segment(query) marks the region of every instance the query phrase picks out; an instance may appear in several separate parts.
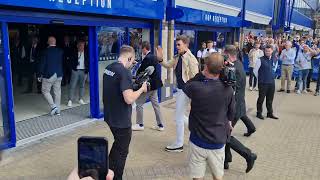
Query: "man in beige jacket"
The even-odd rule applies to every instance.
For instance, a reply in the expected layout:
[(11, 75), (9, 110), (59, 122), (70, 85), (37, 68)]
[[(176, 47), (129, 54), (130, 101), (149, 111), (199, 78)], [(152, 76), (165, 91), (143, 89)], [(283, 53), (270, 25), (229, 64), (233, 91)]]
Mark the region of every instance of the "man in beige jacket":
[(186, 113), (187, 104), (189, 103), (189, 98), (185, 94), (182, 89), (184, 88), (185, 83), (195, 76), (199, 72), (198, 65), (198, 61), (188, 48), (189, 42), (188, 37), (182, 35), (176, 38), (176, 46), (178, 53), (172, 60), (167, 61), (163, 61), (163, 52), (161, 47), (157, 47), (157, 54), (160, 64), (164, 67), (169, 69), (170, 68), (174, 69), (177, 84), (176, 103), (176, 112), (175, 116), (176, 126), (176, 141), (172, 144), (166, 147), (165, 150), (169, 152), (183, 152), (184, 134), (184, 123), (187, 118)]
[(264, 52), (260, 49), (260, 41), (259, 43), (258, 41), (254, 43), (254, 48), (250, 50), (249, 55), (249, 88), (251, 91), (255, 89), (256, 90), (257, 90), (256, 85), (257, 87), (257, 77), (254, 75), (253, 70), (255, 66), (257, 59), (264, 56)]

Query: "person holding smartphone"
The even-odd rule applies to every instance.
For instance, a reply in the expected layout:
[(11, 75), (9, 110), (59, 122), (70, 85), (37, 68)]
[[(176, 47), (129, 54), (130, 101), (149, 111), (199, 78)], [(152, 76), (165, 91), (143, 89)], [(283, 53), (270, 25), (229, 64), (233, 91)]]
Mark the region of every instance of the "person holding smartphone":
[(109, 156), (109, 168), (114, 171), (115, 176), (114, 179), (117, 180), (122, 180), (123, 171), (125, 166), (126, 159), (129, 151), (129, 147), (131, 139), (132, 134), (132, 130), (131, 128), (132, 124), (131, 120), (132, 110), (131, 104), (133, 104), (139, 97), (143, 93), (147, 92), (147, 86), (146, 81), (139, 90), (133, 92), (132, 83), (132, 76), (130, 70), (134, 62), (135, 54), (134, 49), (130, 46), (125, 45), (121, 47), (118, 62), (113, 63), (106, 67), (103, 77), (103, 93), (104, 115), (104, 119), (109, 126), (114, 137), (114, 142), (111, 149)]

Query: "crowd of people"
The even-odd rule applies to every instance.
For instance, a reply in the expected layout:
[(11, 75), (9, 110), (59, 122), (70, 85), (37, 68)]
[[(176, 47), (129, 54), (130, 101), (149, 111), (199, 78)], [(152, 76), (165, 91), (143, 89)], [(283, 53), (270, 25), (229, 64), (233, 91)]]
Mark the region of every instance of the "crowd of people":
[[(263, 56), (263, 51), (268, 44), (273, 48), (273, 67), (275, 72), (279, 70), (278, 76), (281, 76), (281, 85), (277, 92), (285, 92), (290, 93), (294, 91), (298, 94), (313, 92), (310, 86), (310, 82), (312, 81), (315, 68), (319, 68), (314, 61), (319, 59), (320, 46), (320, 42), (318, 38), (313, 38), (310, 36), (302, 36), (298, 35), (291, 37), (287, 35), (279, 36), (275, 39), (270, 37), (259, 37), (255, 36), (251, 33), (246, 37), (244, 43), (243, 54), (248, 54), (249, 58), (249, 75), (250, 73), (249, 86), (250, 90), (257, 89), (256, 87), (257, 77), (254, 75), (253, 70), (256, 65), (258, 59)], [(317, 83), (314, 95), (319, 97), (320, 85), (320, 81), (317, 77)], [(296, 80), (296, 85), (295, 83), (294, 89), (291, 84), (294, 79)], [(318, 77), (320, 76), (319, 70), (318, 72)], [(280, 68), (277, 66), (281, 64)]]
[[(222, 49), (214, 49), (214, 41), (202, 42), (202, 49), (198, 54), (198, 60), (189, 49), (189, 40), (187, 36), (182, 35), (176, 38), (177, 53), (172, 60), (165, 60), (161, 46), (157, 48), (155, 53), (150, 52), (150, 42), (142, 42), (143, 61), (137, 72), (142, 72), (150, 66), (156, 68), (158, 64), (168, 69), (173, 69), (175, 74), (177, 88), (176, 99), (176, 109), (174, 119), (176, 127), (176, 136), (174, 141), (164, 148), (166, 152), (184, 152), (184, 126), (186, 121), (190, 130), (188, 163), (190, 168), (190, 177), (194, 179), (200, 179), (204, 177), (208, 164), (214, 178), (218, 180), (223, 179), (224, 169), (229, 169), (229, 164), (232, 160), (231, 148), (239, 154), (246, 160), (247, 166), (246, 173), (250, 172), (258, 156), (232, 135), (232, 130), (240, 118), (248, 128), (244, 136), (250, 137), (256, 130), (254, 124), (246, 114), (245, 90), (246, 86), (246, 75), (241, 58), (239, 44), (227, 45)], [(156, 123), (154, 130), (164, 131), (164, 126), (160, 108), (157, 99), (157, 93), (156, 89), (162, 87), (162, 82), (156, 71), (150, 77), (150, 89), (145, 82), (139, 90), (133, 91), (130, 69), (134, 63), (135, 51), (130, 45), (121, 47), (118, 61), (106, 67), (103, 77), (104, 118), (110, 128), (115, 140), (112, 146), (110, 154), (110, 169), (114, 171), (115, 179), (122, 179), (123, 172), (132, 136), (132, 131), (144, 131), (143, 108), (146, 98), (150, 99), (156, 115)], [(257, 117), (263, 120), (262, 111), (262, 105), (265, 98), (267, 99), (267, 118), (278, 119), (274, 114), (272, 106), (275, 86), (273, 66), (273, 46), (266, 45), (263, 54), (252, 71), (258, 79), (259, 95), (257, 102)], [(227, 62), (234, 66), (236, 79), (235, 84), (226, 84), (221, 78)], [(135, 102), (137, 103), (137, 115), (136, 124), (132, 125), (131, 119), (132, 111), (131, 105)], [(191, 104), (191, 110), (187, 118), (187, 106)]]

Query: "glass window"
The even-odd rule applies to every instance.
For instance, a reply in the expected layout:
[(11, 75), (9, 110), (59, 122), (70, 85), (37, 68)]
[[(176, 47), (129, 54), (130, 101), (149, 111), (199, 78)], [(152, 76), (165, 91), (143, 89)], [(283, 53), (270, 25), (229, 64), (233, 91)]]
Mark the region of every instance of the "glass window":
[(150, 41), (150, 31), (149, 29), (135, 28), (129, 28), (129, 32), (130, 44), (135, 50), (136, 59), (137, 63), (132, 69), (132, 75), (135, 76), (137, 71), (140, 66), (142, 59), (142, 42), (145, 41), (151, 42)]
[(0, 25), (0, 144), (1, 144), (6, 141), (8, 141), (10, 135), (9, 124), (8, 112), (7, 105), (7, 97), (5, 77), (4, 61), (5, 55), (4, 57), (3, 38), (1, 23)]
[(127, 35), (125, 28), (117, 27), (99, 27), (97, 28), (98, 40), (98, 45), (99, 67), (99, 81), (100, 103), (100, 108), (103, 108), (102, 94), (103, 80), (103, 73), (105, 68), (110, 64), (117, 61), (119, 53), (120, 47), (125, 44), (128, 44)]

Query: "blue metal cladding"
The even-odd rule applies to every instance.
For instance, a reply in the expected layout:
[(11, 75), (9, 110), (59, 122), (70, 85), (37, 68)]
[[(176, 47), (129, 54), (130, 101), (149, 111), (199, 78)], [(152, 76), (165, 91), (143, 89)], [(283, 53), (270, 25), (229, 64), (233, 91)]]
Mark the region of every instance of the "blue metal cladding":
[(227, 5), (236, 7), (241, 8), (242, 6), (242, 0), (207, 0), (209, 1), (216, 2)]
[(16, 134), (15, 127), (14, 112), (13, 93), (12, 88), (11, 69), (10, 61), (9, 48), (9, 40), (7, 23), (3, 22), (1, 22), (1, 28), (3, 35), (3, 39), (4, 61), (5, 81), (6, 86), (7, 98), (7, 106), (9, 125), (9, 129), (5, 129), (4, 132), (9, 131), (10, 136), (9, 138), (9, 142), (0, 145), (0, 149), (14, 147), (16, 144)]
[(310, 18), (304, 15), (296, 10), (293, 10), (292, 12), (292, 16), (291, 21), (292, 23), (307, 27), (312, 28), (313, 28), (313, 20)]
[(224, 27), (240, 27), (241, 25), (241, 18), (220, 14), (194, 9), (178, 6), (176, 7), (183, 11), (183, 17), (175, 20), (178, 22), (191, 23), (193, 24), (209, 26)]
[(0, 5), (23, 7), (35, 8), (57, 10), (88, 13), (100, 14), (120, 16), (138, 17), (142, 18), (153, 19), (163, 19), (164, 13), (164, 5), (163, 0), (1, 0)]
[(246, 9), (247, 11), (251, 11), (256, 13), (271, 17), (273, 17), (274, 4), (274, 0), (246, 0)]

